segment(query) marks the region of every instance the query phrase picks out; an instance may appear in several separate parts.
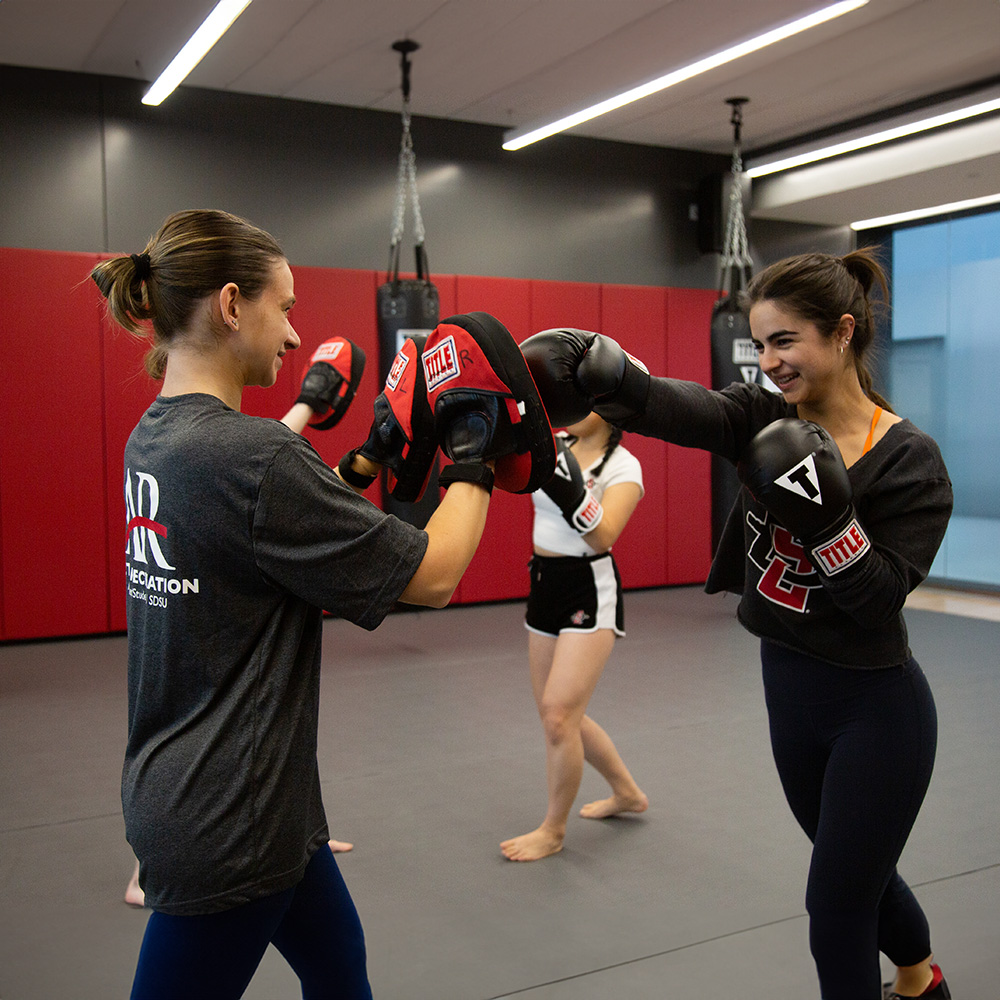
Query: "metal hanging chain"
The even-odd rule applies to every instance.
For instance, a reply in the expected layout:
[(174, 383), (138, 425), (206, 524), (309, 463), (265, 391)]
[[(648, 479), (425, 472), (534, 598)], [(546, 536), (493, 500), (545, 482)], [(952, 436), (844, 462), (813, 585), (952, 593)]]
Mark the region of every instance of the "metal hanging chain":
[(749, 250), (743, 207), (743, 170), (741, 157), (738, 150), (733, 153), (732, 166), (732, 177), (722, 263), (723, 268), (736, 266), (745, 267), (752, 266)]
[(731, 121), (734, 127), (734, 146), (731, 169), (732, 178), (721, 267), (724, 275), (728, 273), (734, 268), (752, 269), (743, 206), (743, 167), (740, 146), (742, 119), (741, 105), (747, 102), (747, 98), (731, 98), (726, 101), (733, 106)]
[(391, 243), (395, 246), (401, 243), (404, 234), (406, 205), (408, 197), (412, 203), (415, 239), (416, 244), (422, 244), (426, 236), (420, 208), (416, 179), (416, 161), (410, 128), (410, 117), (407, 98), (404, 102), (404, 109), (402, 115), (403, 128), (398, 167), (395, 204), (392, 227)]
[(409, 102), (410, 84), (409, 73), (410, 69), (409, 54), (419, 48), (418, 43), (405, 39), (393, 44), (392, 48), (401, 53), (403, 103), (402, 116), (402, 134), (397, 175), (396, 195), (392, 226), (391, 247), (396, 248), (402, 242), (405, 226), (405, 213), (408, 196), (412, 203), (413, 211), (415, 242), (418, 246), (425, 242), (425, 230), (420, 209), (416, 178), (416, 160), (411, 136)]

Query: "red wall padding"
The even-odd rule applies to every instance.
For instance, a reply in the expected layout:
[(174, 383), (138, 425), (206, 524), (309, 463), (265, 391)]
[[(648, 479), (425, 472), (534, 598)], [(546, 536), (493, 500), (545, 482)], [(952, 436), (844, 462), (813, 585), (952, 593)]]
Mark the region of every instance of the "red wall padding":
[[(622, 442), (639, 459), (643, 470), (644, 496), (618, 541), (613, 548), (625, 587), (659, 586), (669, 581), (666, 539), (670, 531), (683, 530), (683, 525), (672, 524), (668, 508), (666, 444), (656, 439), (627, 433)], [(601, 332), (615, 339), (628, 351), (643, 362), (654, 375), (666, 373), (666, 330), (665, 293), (663, 288), (605, 285), (602, 291), (602, 315)]]
[(103, 632), (108, 629), (107, 531), (102, 382), (102, 341), (96, 290), (87, 275), (99, 258), (96, 254), (0, 249), (0, 341), (3, 353), (0, 375), (0, 542), (3, 620), (2, 639)]
[[(101, 298), (87, 275), (101, 255), (0, 248), (0, 341), (6, 359), (0, 377), (0, 640), (119, 631), (125, 629), (123, 451), (129, 433), (160, 387), (141, 367), (145, 345), (104, 319)], [(569, 326), (605, 332), (643, 360), (653, 373), (710, 382), (709, 319), (716, 292), (434, 274), (442, 318), (457, 312), (486, 311), (498, 317), (518, 341), (545, 328)], [(290, 316), (303, 344), (288, 356), (273, 389), (248, 388), (243, 395), (243, 411), (278, 419), (291, 406), (312, 350), (331, 335), (347, 336), (366, 352), (367, 367), (351, 410), (333, 431), (305, 431), (324, 459), (332, 464), (367, 437), (374, 398), (381, 390), (374, 292), (386, 276), (378, 271), (293, 267), (297, 303)], [(703, 581), (709, 565), (710, 531), (709, 456), (630, 433), (624, 440), (643, 464), (646, 494), (615, 550), (626, 588)], [(526, 566), (531, 550), (531, 500), (495, 490), (482, 542), (455, 596), (456, 603), (525, 598), (528, 590)], [(35, 366), (10, 362), (31, 352)]]
[[(532, 291), (531, 328), (524, 336), (547, 329), (562, 327), (572, 327), (588, 330), (600, 331), (602, 285), (567, 282), (544, 281), (532, 281), (531, 286)], [(519, 341), (526, 338), (515, 336)]]

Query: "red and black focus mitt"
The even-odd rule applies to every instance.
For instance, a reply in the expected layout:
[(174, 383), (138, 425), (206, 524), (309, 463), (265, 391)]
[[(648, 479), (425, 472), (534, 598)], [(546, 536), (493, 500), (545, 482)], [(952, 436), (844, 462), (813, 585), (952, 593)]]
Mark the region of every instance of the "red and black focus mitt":
[(495, 460), (495, 486), (510, 493), (532, 493), (550, 478), (555, 470), (556, 452), (550, 423), (530, 372), (518, 346), (503, 324), (487, 313), (475, 312), (450, 317), (441, 322), (427, 339), (422, 359), (428, 402), (433, 413), (437, 437), (445, 454), (458, 466)]
[(393, 361), (382, 392), (374, 401), (374, 418), (367, 441), (356, 451), (360, 454), (388, 469), (388, 493), (401, 502), (416, 502), (421, 498), (426, 487), (438, 448), (433, 415), (428, 402), (420, 353), (425, 339), (422, 335), (406, 339)]
[(314, 415), (308, 420), (308, 425), (319, 430), (331, 429), (344, 416), (353, 399), (365, 366), (365, 354), (361, 348), (346, 338), (334, 337), (323, 342), (313, 354), (303, 375), (296, 403), (305, 403), (314, 410)]

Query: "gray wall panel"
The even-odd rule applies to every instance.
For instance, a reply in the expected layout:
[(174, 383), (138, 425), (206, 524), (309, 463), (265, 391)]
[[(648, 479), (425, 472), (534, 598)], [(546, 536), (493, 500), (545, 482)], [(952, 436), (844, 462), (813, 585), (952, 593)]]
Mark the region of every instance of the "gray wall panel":
[[(142, 82), (0, 67), (0, 113), (7, 163), (0, 179), (0, 245), (127, 252), (140, 247), (168, 213), (182, 207), (221, 207), (247, 217), (274, 233), (297, 264), (362, 268), (385, 267), (390, 235), (400, 132), (400, 115), (182, 87), (158, 109), (141, 105)], [(515, 154), (501, 150), (502, 128), (415, 117), (412, 124), (431, 271), (561, 280), (706, 287), (715, 283), (716, 257), (698, 252), (695, 223), (687, 216), (703, 174), (721, 169), (721, 157), (563, 136)], [(412, 266), (412, 218), (408, 212), (404, 266)], [(101, 176), (106, 165), (106, 199)]]
[[(369, 269), (385, 267), (390, 236), (401, 125), (399, 114), (181, 87), (158, 109), (142, 106), (140, 81), (0, 66), (0, 119), (5, 157), (0, 175), (0, 245), (66, 250), (134, 251), (141, 248), (166, 215), (179, 208), (220, 207), (244, 216), (276, 234), (295, 264)], [(729, 168), (727, 157), (563, 136), (514, 153), (501, 150), (502, 128), (413, 117), (413, 135), (432, 272), (684, 287), (714, 287), (718, 279), (718, 256), (700, 253), (691, 208), (703, 177)], [(777, 227), (749, 221), (750, 237), (768, 262), (816, 241), (826, 247), (832, 233), (810, 227)], [(412, 215), (408, 213), (403, 266), (412, 267)]]
[(0, 66), (0, 150), (0, 245), (70, 251), (94, 251), (102, 248), (105, 237), (104, 226), (100, 100), (98, 77), (16, 70)]

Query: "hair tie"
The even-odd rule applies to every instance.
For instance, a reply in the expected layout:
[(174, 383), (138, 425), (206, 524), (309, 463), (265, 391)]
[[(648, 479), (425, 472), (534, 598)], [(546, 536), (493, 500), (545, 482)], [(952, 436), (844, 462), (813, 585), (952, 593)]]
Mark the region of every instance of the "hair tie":
[(150, 272), (150, 257), (146, 251), (141, 254), (130, 254), (130, 258), (134, 264), (137, 281), (143, 281), (149, 278)]

